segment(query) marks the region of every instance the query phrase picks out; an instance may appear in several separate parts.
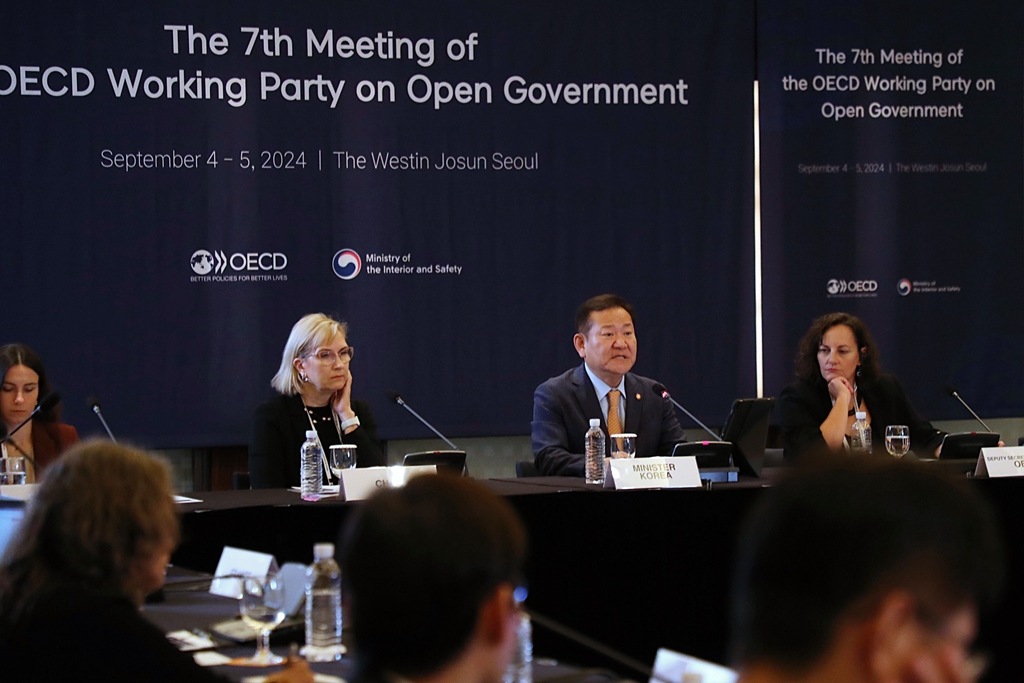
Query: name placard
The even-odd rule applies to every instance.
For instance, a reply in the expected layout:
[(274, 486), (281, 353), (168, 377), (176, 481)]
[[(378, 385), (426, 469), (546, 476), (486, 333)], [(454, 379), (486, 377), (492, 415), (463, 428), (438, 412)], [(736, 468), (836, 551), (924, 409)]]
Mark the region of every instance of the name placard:
[(982, 448), (976, 465), (975, 476), (980, 477), (1017, 477), (1024, 476), (1024, 447), (1004, 447), (1000, 448)]
[[(654, 668), (654, 674), (661, 681), (667, 681), (673, 683), (688, 683), (695, 681), (702, 683), (734, 683), (738, 678), (737, 672), (729, 668), (661, 647), (657, 652)], [(652, 676), (651, 683), (656, 680)]]
[(436, 465), (421, 465), (417, 466), (383, 466), (343, 470), (341, 481), (341, 494), (346, 501), (363, 500), (379, 489), (404, 486), (407, 481), (416, 476), (427, 474), (436, 474), (437, 470)]
[(680, 457), (648, 457), (628, 459), (606, 459), (608, 473), (615, 489), (687, 488), (701, 488), (702, 484), (695, 456), (682, 456)]
[(275, 573), (279, 570), (276, 560), (272, 555), (233, 547), (225, 546), (215, 572), (215, 577), (231, 577), (229, 578), (214, 578), (209, 591), (212, 594), (237, 599), (242, 598), (242, 585), (240, 576), (247, 576), (264, 578), (270, 573)]

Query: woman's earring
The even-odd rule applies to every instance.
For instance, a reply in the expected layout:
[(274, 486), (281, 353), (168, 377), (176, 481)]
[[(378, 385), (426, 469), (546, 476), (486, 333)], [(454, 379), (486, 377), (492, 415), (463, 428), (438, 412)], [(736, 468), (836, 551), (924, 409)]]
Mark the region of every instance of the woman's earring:
[[(308, 378), (304, 373), (300, 372), (299, 375), (300, 381), (305, 382), (309, 382)], [(858, 372), (859, 374), (859, 369)]]
[(856, 376), (859, 377), (861, 376), (861, 366), (858, 365), (856, 371)]

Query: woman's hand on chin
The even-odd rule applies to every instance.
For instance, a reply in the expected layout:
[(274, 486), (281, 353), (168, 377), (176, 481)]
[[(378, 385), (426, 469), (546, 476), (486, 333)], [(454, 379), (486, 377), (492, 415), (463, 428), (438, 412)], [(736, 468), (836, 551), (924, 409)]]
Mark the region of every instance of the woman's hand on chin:
[(352, 377), (350, 369), (345, 368), (346, 378), (345, 386), (341, 389), (335, 392), (331, 402), (334, 410), (342, 421), (352, 418), (355, 415), (351, 407), (351, 399)]
[(854, 392), (852, 385), (844, 377), (835, 377), (828, 383), (828, 387), (830, 395), (835, 402), (838, 402), (840, 398), (844, 396), (851, 400)]

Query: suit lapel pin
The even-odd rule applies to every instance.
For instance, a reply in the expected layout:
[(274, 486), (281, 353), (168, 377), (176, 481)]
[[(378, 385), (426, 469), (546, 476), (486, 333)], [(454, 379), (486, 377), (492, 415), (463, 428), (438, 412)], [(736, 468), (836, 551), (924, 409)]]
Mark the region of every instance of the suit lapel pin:
[(641, 395), (642, 394), (638, 393), (636, 395), (636, 400), (640, 400), (641, 399)]

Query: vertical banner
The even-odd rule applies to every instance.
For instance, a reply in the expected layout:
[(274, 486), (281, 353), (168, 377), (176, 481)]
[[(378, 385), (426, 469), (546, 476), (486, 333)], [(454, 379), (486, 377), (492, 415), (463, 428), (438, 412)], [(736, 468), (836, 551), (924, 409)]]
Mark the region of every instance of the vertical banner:
[(245, 443), (253, 407), (266, 398), (292, 323), (310, 311), (333, 313), (349, 323), (355, 396), (372, 402), (384, 438), (422, 436), (424, 428), (384, 398), (386, 390), (397, 390), (448, 434), (462, 436), (528, 433), (535, 385), (579, 362), (572, 347), (574, 309), (584, 298), (610, 290), (631, 299), (639, 312), (639, 373), (659, 378), (707, 420), (723, 419), (733, 397), (753, 392), (751, 275), (753, 4), (748, 2), (430, 2), (383, 0), (375, 3), (159, 0), (145, 3), (116, 0), (101, 7), (45, 0), (0, 8), (0, 218), (6, 277), (2, 342), (23, 341), (38, 348), (66, 402), (65, 418), (91, 432), (84, 396), (98, 395), (115, 432), (153, 446)]
[(766, 392), (774, 393), (791, 380), (797, 344), (814, 317), (837, 309), (864, 318), (875, 338), (883, 367), (899, 376), (917, 408), (931, 419), (969, 417), (942, 389), (951, 384), (984, 416), (1020, 415), (1024, 409), (1024, 278), (1024, 211), (1022, 161), (1022, 49), (1022, 8), (1020, 3), (998, 2), (977, 6), (874, 1), (817, 3), (812, 6), (790, 0), (769, 0), (758, 4)]

